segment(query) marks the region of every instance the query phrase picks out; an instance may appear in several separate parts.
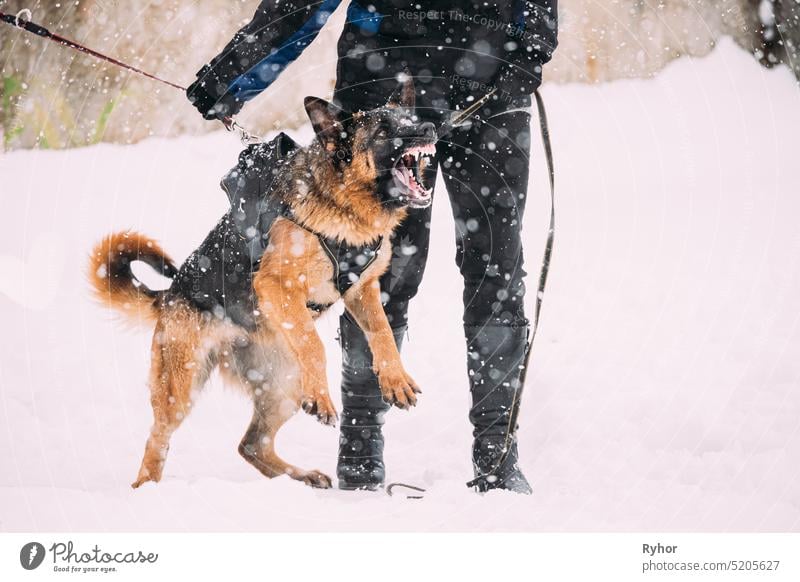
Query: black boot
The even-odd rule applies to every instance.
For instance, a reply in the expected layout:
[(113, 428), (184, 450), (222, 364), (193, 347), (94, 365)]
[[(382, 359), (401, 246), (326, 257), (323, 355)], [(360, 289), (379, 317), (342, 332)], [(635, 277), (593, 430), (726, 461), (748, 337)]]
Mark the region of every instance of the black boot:
[[(340, 318), (340, 340), (343, 356), (342, 395), (343, 409), (341, 415), (339, 449), (337, 468), (338, 488), (348, 490), (364, 489), (375, 490), (382, 486), (385, 478), (383, 455), (384, 442), (381, 428), (384, 422), (384, 415), (391, 406), (383, 400), (377, 378), (372, 369), (372, 357), (366, 338), (358, 325), (345, 314)], [(399, 350), (407, 328), (404, 326), (394, 330), (394, 336)]]
[(475, 479), (468, 484), (482, 493), (491, 489), (504, 489), (520, 493), (529, 494), (533, 491), (519, 467), (516, 437), (516, 423), (522, 389), (521, 376), (527, 345), (528, 326), (464, 326), (468, 344), (468, 367), (472, 398), (472, 406), (469, 417), (474, 427), (473, 460)]

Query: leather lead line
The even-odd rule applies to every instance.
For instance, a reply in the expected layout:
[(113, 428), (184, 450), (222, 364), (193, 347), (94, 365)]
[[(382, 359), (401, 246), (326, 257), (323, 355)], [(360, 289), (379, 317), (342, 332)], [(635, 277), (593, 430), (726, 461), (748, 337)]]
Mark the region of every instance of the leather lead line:
[[(38, 36), (52, 41), (66, 47), (89, 55), (168, 86), (185, 92), (187, 88), (137, 68), (54, 33), (42, 26), (22, 18), (23, 15), (30, 16), (30, 10), (24, 8), (16, 16), (0, 12), (0, 21)], [(260, 137), (249, 132), (231, 118), (220, 120), (229, 131), (237, 131), (243, 144), (247, 145), (260, 141)]]

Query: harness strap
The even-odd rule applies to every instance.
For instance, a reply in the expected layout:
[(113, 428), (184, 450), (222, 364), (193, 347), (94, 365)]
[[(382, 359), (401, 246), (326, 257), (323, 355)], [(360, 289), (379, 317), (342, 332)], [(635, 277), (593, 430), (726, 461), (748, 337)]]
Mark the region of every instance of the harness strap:
[(332, 282), (340, 295), (344, 295), (363, 273), (377, 258), (384, 238), (380, 237), (373, 243), (358, 247), (351, 246), (333, 239), (329, 238), (305, 225), (295, 217), (289, 205), (282, 202), (276, 205), (268, 205), (265, 212), (260, 215), (257, 224), (258, 235), (251, 238), (246, 237), (239, 233), (246, 241), (251, 264), (255, 269), (269, 244), (269, 231), (277, 218), (287, 219), (316, 237), (325, 253), (331, 262), (333, 269)]
[(383, 237), (379, 237), (374, 243), (358, 247), (353, 247), (326, 237), (319, 233), (315, 233), (323, 249), (332, 263), (334, 270), (333, 281), (340, 295), (344, 295), (357, 280), (360, 276), (376, 259), (383, 241)]

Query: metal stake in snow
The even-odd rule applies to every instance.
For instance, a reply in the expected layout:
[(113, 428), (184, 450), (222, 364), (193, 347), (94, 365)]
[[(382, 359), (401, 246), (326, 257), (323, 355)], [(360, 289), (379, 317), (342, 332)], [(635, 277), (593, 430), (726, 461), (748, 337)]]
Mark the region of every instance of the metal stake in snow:
[[(164, 79), (89, 48), (81, 44), (51, 32), (46, 28), (30, 21), (31, 11), (27, 9), (22, 9), (15, 15), (0, 12), (0, 21), (46, 39), (50, 40), (68, 48), (87, 54), (168, 86), (185, 92), (187, 88), (180, 85)], [(261, 138), (248, 132), (232, 118), (227, 117), (221, 121), (228, 131), (238, 131), (241, 141), (246, 144)]]

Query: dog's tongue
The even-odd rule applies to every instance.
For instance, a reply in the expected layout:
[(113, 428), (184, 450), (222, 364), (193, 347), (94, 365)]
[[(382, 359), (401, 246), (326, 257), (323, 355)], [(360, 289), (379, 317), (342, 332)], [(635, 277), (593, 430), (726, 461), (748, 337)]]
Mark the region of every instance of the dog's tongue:
[(401, 163), (398, 169), (401, 181), (405, 186), (411, 190), (415, 190), (411, 184), (411, 172), (405, 165)]
[(419, 201), (428, 198), (430, 194), (430, 190), (426, 190), (423, 185), (418, 182), (414, 175), (413, 169), (407, 167), (402, 160), (394, 169), (395, 178), (406, 188), (406, 195), (410, 200)]

